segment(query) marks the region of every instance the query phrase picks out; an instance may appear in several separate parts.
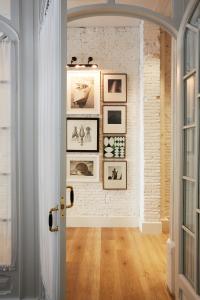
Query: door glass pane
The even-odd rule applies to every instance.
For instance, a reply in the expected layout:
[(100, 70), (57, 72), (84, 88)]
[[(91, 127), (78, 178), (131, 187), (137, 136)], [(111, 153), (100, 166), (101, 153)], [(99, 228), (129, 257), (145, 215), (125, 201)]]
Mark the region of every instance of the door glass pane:
[(195, 76), (192, 76), (188, 78), (185, 83), (185, 107), (184, 112), (185, 110), (185, 120), (184, 125), (188, 125), (194, 123), (195, 119)]
[(0, 239), (1, 243), (0, 250), (0, 265), (11, 265), (11, 95), (10, 91), (11, 87), (11, 74), (10, 70), (11, 66), (10, 62), (11, 52), (11, 44), (6, 37), (4, 40), (0, 42)]
[(187, 29), (185, 35), (185, 74), (186, 74), (191, 71), (195, 69), (196, 65), (196, 57), (197, 45), (196, 41), (197, 41), (196, 37), (196, 33), (192, 31)]
[(188, 280), (193, 286), (194, 284), (194, 245), (194, 239), (188, 233), (183, 230), (183, 273)]
[(193, 232), (194, 232), (195, 228), (194, 228), (195, 210), (195, 185), (193, 182), (189, 182), (185, 180), (183, 182), (183, 198), (184, 202), (183, 207), (183, 211), (184, 215), (183, 220), (183, 224), (189, 229)]
[(198, 27), (200, 28), (200, 3), (199, 3), (192, 17), (190, 22), (193, 26)]
[(83, 0), (85, 1), (81, 0), (68, 0), (67, 3), (67, 8), (68, 10), (76, 7), (89, 5), (100, 4), (105, 3), (108, 1), (106, 0)]
[(188, 176), (189, 177), (194, 178), (194, 171), (195, 167), (194, 160), (194, 153), (195, 149), (194, 144), (194, 134), (195, 130), (194, 128), (190, 128), (185, 130), (184, 131), (184, 176)]
[(9, 0), (0, 0), (0, 15), (1, 15), (9, 19), (10, 19), (11, 15), (11, 11), (10, 7), (11, 5), (11, 1)]

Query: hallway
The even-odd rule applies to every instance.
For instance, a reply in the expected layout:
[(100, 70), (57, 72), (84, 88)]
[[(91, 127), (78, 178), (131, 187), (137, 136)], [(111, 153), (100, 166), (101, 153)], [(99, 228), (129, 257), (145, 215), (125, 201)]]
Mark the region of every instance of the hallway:
[(128, 228), (71, 228), (67, 230), (67, 299), (70, 300), (130, 300), (168, 300), (172, 299), (169, 295), (166, 286), (166, 247), (167, 235), (145, 235), (140, 233), (138, 229)]

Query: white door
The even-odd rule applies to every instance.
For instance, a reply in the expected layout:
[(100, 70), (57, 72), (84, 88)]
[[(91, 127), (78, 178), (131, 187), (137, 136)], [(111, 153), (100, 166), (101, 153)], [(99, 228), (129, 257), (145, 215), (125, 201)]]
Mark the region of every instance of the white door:
[(65, 98), (66, 82), (65, 78), (66, 38), (65, 30), (66, 10), (66, 0), (52, 0), (50, 1), (42, 1), (40, 26), (39, 33), (39, 56), (38, 81), (39, 85), (38, 118), (38, 167), (39, 201), (39, 231), (40, 253), (40, 269), (42, 288), (42, 298), (46, 300), (63, 300), (65, 296), (65, 218), (66, 213), (65, 208), (65, 183), (66, 179), (65, 174)]
[[(200, 218), (199, 183), (199, 160), (200, 156), (199, 149), (199, 124), (200, 118), (199, 114), (200, 86), (199, 72), (200, 58), (199, 46), (200, 40), (200, 3), (189, 17), (188, 22), (184, 28), (184, 34), (180, 45), (183, 51), (183, 59), (180, 63), (182, 76), (180, 103), (182, 115), (181, 118), (182, 138), (181, 169), (180, 208), (179, 221), (178, 248), (177, 259), (178, 263), (177, 292), (177, 298), (181, 300), (193, 300), (200, 299)], [(183, 60), (184, 64), (182, 65)]]

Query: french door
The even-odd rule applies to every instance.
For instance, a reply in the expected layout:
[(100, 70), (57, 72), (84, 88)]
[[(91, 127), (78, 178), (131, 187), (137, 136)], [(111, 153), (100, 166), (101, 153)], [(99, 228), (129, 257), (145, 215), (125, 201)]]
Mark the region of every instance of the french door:
[(65, 300), (65, 243), (65, 230), (66, 216), (65, 195), (66, 191), (65, 184), (66, 180), (65, 171), (65, 100), (66, 81), (65, 79), (66, 37), (65, 31), (66, 25), (66, 0), (52, 0), (50, 1), (42, 1), (41, 12), (41, 20), (39, 35), (39, 90), (38, 113), (38, 173), (39, 195), (39, 226), (40, 260), (41, 292), (42, 299), (49, 300)]
[(183, 114), (182, 115), (182, 168), (181, 188), (180, 217), (180, 223), (179, 268), (179, 299), (186, 300), (200, 299), (200, 210), (199, 185), (200, 181), (199, 172), (200, 168), (199, 141), (200, 116), (199, 111), (200, 105), (200, 80), (199, 76), (200, 56), (199, 48), (200, 38), (200, 3), (196, 8), (194, 13), (186, 26), (184, 36), (184, 47), (182, 81), (183, 92), (182, 97)]

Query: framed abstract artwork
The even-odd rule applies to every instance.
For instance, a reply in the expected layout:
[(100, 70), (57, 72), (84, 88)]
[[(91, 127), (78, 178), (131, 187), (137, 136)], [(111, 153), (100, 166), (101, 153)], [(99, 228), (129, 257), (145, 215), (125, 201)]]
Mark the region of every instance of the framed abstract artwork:
[(103, 140), (103, 152), (104, 158), (115, 158), (115, 159), (119, 158), (120, 159), (124, 159), (126, 155), (126, 137), (124, 136), (116, 136), (104, 135)]
[(122, 103), (127, 102), (127, 74), (123, 73), (104, 73), (103, 76), (103, 100), (104, 102), (117, 103)]
[(116, 133), (121, 134), (126, 133), (126, 106), (109, 106), (105, 105), (104, 107), (103, 105), (103, 133)]
[(99, 119), (97, 118), (67, 118), (66, 122), (67, 130), (66, 128), (67, 138), (66, 136), (67, 144), (67, 152), (99, 152)]
[(100, 112), (100, 71), (96, 70), (76, 70), (78, 71), (72, 70), (67, 72), (67, 114), (94, 114), (98, 115)]
[(99, 156), (97, 155), (89, 155), (87, 156), (83, 155), (67, 155), (67, 182), (98, 182), (99, 180)]
[(103, 164), (103, 188), (107, 190), (126, 190), (127, 188), (127, 162), (125, 161), (104, 161)]

